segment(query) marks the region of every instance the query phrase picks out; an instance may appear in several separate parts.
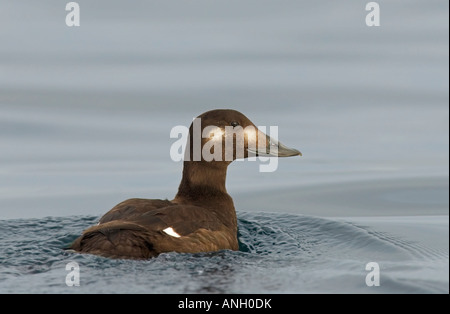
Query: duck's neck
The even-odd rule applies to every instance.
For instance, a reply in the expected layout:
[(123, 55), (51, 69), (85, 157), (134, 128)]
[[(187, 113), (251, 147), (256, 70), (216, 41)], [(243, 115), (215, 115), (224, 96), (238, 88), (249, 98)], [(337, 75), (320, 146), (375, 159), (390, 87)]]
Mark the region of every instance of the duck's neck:
[(204, 202), (209, 200), (213, 201), (219, 199), (231, 199), (226, 190), (226, 176), (228, 164), (223, 162), (185, 161), (184, 163), (183, 174), (179, 189), (174, 201), (184, 203), (200, 201)]

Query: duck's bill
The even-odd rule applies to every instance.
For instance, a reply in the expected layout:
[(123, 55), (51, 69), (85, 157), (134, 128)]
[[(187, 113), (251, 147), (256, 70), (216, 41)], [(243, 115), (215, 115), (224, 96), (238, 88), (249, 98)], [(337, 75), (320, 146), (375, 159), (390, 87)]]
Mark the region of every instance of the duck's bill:
[(263, 146), (265, 147), (251, 148), (247, 149), (249, 153), (255, 156), (279, 157), (281, 157), (303, 156), (299, 150), (292, 148), (286, 146), (280, 142), (268, 136), (266, 143), (268, 144)]

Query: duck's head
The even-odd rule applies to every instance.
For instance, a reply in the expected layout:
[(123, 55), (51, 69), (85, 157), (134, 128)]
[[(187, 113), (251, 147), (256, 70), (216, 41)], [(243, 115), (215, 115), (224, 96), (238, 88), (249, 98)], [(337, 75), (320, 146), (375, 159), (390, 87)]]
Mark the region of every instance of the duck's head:
[(225, 109), (219, 109), (206, 112), (198, 116), (192, 123), (189, 130), (189, 140), (186, 152), (186, 158), (191, 161), (224, 162), (228, 164), (236, 159), (256, 156), (287, 157), (301, 155), (300, 151), (283, 145), (277, 138), (270, 137), (257, 128), (245, 115), (235, 110)]

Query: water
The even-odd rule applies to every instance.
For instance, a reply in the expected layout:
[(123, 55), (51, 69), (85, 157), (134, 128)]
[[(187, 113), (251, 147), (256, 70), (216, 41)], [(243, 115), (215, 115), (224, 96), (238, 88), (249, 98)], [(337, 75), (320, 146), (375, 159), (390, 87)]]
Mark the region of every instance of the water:
[[(162, 1), (81, 1), (81, 27), (69, 29), (65, 24), (65, 4), (55, 0), (25, 1), (2, 2), (0, 23), (0, 292), (356, 292), (360, 293), (399, 292), (448, 293), (449, 209), (449, 124), (448, 1), (380, 1), (381, 27), (365, 26), (365, 1), (296, 1), (292, 0)], [(68, 253), (62, 249), (115, 204), (132, 197), (172, 199), (181, 178), (182, 164), (170, 161), (171, 127), (190, 124), (192, 117), (215, 108), (233, 108), (246, 114), (256, 125), (278, 126), (280, 141), (303, 152), (303, 157), (282, 159), (274, 173), (261, 173), (257, 162), (235, 162), (229, 168), (226, 186), (236, 205), (240, 227), (241, 251), (192, 255), (171, 253), (148, 261), (121, 261)], [(82, 277), (80, 288), (65, 287), (66, 263), (73, 260), (80, 264)], [(367, 262), (379, 262), (382, 286), (369, 288), (365, 284)]]
[[(1, 221), (0, 227), (7, 240), (3, 240), (0, 246), (0, 262), (2, 269), (0, 276), (0, 291), (4, 293), (14, 292), (49, 293), (89, 293), (93, 292), (110, 293), (312, 293), (317, 292), (352, 293), (445, 293), (448, 289), (447, 281), (441, 279), (448, 276), (448, 253), (443, 250), (435, 250), (402, 240), (358, 224), (308, 216), (266, 213), (241, 213), (239, 217), (239, 229), (240, 251), (225, 251), (197, 254), (166, 253), (147, 261), (115, 260), (89, 255), (81, 255), (64, 251), (65, 247), (78, 236), (79, 232), (97, 221), (99, 217), (89, 216), (52, 217), (51, 218)], [(382, 286), (368, 288), (365, 283), (366, 272), (365, 265), (374, 259), (381, 265)], [(67, 287), (65, 281), (68, 273), (64, 265), (75, 260), (80, 266), (80, 287)], [(429, 221), (440, 221), (432, 216)]]

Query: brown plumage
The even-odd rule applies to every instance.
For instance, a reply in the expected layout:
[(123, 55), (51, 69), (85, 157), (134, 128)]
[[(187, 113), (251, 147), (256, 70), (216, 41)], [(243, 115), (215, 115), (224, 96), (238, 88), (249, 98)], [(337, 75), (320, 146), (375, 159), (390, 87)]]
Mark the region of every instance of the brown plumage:
[[(193, 161), (194, 141), (193, 127), (191, 124), (186, 156), (183, 167), (183, 175), (177, 194), (173, 200), (139, 199), (129, 199), (117, 205), (101, 218), (98, 225), (89, 228), (69, 247), (77, 252), (94, 254), (114, 258), (148, 259), (164, 252), (181, 252), (190, 253), (214, 251), (226, 249), (238, 250), (237, 229), (237, 218), (232, 198), (228, 195), (225, 185), (227, 168), (231, 161), (225, 161), (225, 131), (222, 135), (222, 160), (205, 161), (202, 155), (200, 161)], [(249, 156), (247, 149), (254, 141), (263, 140), (268, 147), (272, 140), (257, 129), (251, 121), (242, 114), (233, 110), (213, 110), (200, 115), (202, 131), (208, 126), (215, 126), (225, 130), (225, 126), (254, 126), (258, 135), (254, 138), (244, 135), (245, 158)], [(278, 147), (276, 155), (258, 149), (257, 154), (283, 157), (301, 155), (299, 151), (285, 147), (276, 141)], [(214, 138), (210, 137), (201, 137), (201, 147)], [(234, 134), (233, 148), (236, 152), (237, 139)], [(236, 159), (235, 151), (232, 159)]]

